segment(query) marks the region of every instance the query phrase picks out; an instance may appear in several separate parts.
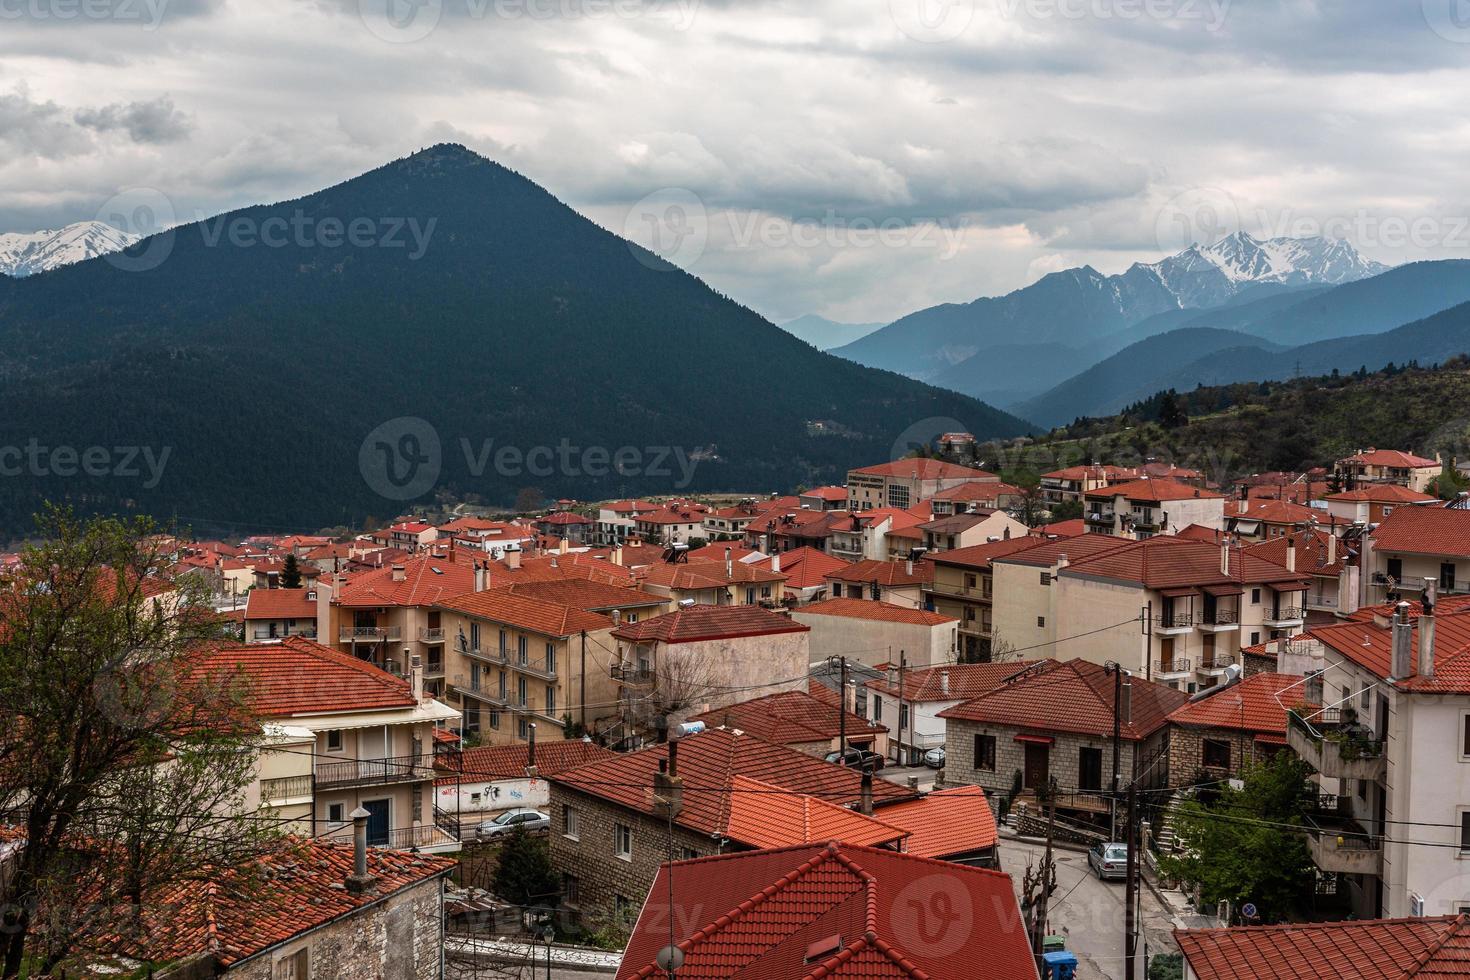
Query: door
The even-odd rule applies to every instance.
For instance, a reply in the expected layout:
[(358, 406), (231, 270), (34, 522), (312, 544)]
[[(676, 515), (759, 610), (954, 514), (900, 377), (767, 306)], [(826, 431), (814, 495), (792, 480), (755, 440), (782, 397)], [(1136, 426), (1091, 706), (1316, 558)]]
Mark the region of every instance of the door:
[(384, 799), (363, 801), (361, 806), (368, 811), (367, 830), (367, 844), (381, 846), (389, 843), (390, 812), (390, 800)]
[(1086, 792), (1099, 792), (1102, 788), (1103, 753), (1101, 748), (1093, 747), (1080, 747), (1079, 752), (1079, 790)]
[(1038, 789), (1046, 786), (1049, 775), (1049, 745), (1026, 742), (1024, 750), (1024, 771), (1023, 776), (1025, 789)]

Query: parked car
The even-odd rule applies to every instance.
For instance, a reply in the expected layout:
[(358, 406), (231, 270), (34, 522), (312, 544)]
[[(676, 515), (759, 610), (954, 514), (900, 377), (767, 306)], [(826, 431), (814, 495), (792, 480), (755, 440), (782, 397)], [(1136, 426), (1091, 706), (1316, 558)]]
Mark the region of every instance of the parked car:
[(945, 748), (941, 746), (928, 750), (923, 757), (924, 765), (930, 768), (937, 769), (943, 769), (945, 762)]
[(849, 748), (845, 755), (837, 751), (830, 752), (825, 756), (825, 761), (848, 766), (853, 768), (879, 770), (884, 769), (885, 761), (881, 755), (867, 749)]
[(1121, 880), (1126, 877), (1127, 861), (1127, 849), (1124, 843), (1111, 842), (1095, 844), (1088, 852), (1088, 864), (1099, 879), (1116, 879)]
[(475, 837), (477, 841), (484, 842), (511, 833), (517, 826), (529, 832), (550, 829), (550, 819), (548, 815), (533, 809), (518, 809), (504, 812), (492, 819), (482, 823), (476, 828)]

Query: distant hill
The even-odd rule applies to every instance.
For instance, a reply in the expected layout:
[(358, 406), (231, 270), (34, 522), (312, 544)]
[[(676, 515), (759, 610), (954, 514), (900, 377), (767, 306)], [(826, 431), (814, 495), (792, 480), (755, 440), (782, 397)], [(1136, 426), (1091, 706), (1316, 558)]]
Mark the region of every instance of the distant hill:
[(811, 313), (779, 325), (783, 329), (820, 350), (828, 350), (854, 341), (884, 326), (883, 322), (867, 323), (847, 323), (834, 321)]
[(28, 276), (98, 256), (116, 252), (136, 242), (140, 237), (99, 221), (76, 222), (57, 230), (44, 230), (31, 233), (0, 233), (0, 274), (16, 277)]
[[(598, 227), (527, 179), (455, 145), (440, 145), (296, 201), (248, 208), (143, 240), (125, 252), (21, 279), (0, 280), (0, 371), (5, 394), (0, 447), (42, 446), (46, 453), (0, 483), (0, 531), (21, 531), (43, 498), (63, 500), (89, 511), (145, 511), (209, 528), (314, 528), (394, 516), (412, 499), (467, 499), (507, 505), (528, 488), (548, 496), (602, 499), (627, 494), (733, 488), (763, 491), (839, 481), (850, 466), (886, 459), (902, 433), (926, 419), (958, 425), (982, 437), (1026, 432), (1026, 424), (976, 400), (823, 354), (675, 267)], [(136, 474), (143, 448), (167, 461), (156, 481)]]

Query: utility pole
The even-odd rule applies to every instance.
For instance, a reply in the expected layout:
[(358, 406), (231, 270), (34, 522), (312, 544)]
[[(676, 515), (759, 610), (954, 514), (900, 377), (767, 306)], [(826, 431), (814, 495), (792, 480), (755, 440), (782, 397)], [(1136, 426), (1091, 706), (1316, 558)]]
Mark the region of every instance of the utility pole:
[(1029, 925), (1032, 953), (1039, 973), (1044, 973), (1043, 954), (1049, 914), (1049, 900), (1056, 887), (1056, 871), (1054, 857), (1055, 806), (1056, 790), (1055, 782), (1050, 780), (1046, 785), (1037, 788), (1038, 801), (1049, 805), (1046, 850), (1040, 866), (1034, 870), (1028, 868), (1024, 879), (1025, 905), (1032, 915)]
[(1118, 840), (1118, 804), (1121, 791), (1120, 779), (1121, 705), (1122, 669), (1116, 662), (1109, 662), (1104, 669), (1114, 677), (1114, 701), (1112, 745), (1110, 808), (1110, 841)]
[(903, 740), (905, 715), (904, 710), (904, 690), (906, 663), (905, 653), (901, 648), (898, 675), (898, 745), (897, 749), (898, 763), (901, 767), (906, 764), (905, 760)]
[(1125, 905), (1125, 980), (1136, 980), (1136, 948), (1137, 944), (1136, 923), (1137, 875), (1138, 871), (1136, 783), (1131, 779), (1128, 789), (1127, 820), (1127, 847)]
[(840, 758), (846, 765), (847, 751), (846, 714), (846, 698), (848, 682), (848, 665), (844, 655), (840, 659), (840, 678), (838, 711), (839, 717), (839, 744)]

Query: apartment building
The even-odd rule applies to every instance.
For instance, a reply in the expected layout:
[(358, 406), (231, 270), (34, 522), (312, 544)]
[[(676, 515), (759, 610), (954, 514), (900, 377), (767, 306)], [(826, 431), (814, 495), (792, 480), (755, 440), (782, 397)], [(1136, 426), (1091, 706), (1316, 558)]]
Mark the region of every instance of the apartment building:
[(832, 597), (879, 600), (912, 609), (924, 609), (923, 586), (933, 580), (934, 567), (929, 561), (908, 559), (901, 561), (886, 561), (868, 560), (856, 562), (828, 574)]
[(794, 621), (810, 626), (810, 656), (814, 662), (835, 656), (872, 666), (895, 662), (902, 653), (910, 664), (918, 666), (951, 662), (956, 659), (959, 623), (953, 616), (883, 601), (843, 597), (827, 599), (794, 609), (791, 614)]
[(828, 541), (836, 528), (850, 525), (850, 519), (846, 512), (815, 510), (778, 511), (772, 510), (764, 513), (746, 525), (743, 539), (746, 545), (770, 555), (809, 546), (821, 551), (828, 551)]
[(786, 574), (771, 567), (763, 567), (758, 563), (736, 561), (732, 550), (724, 560), (695, 561), (677, 553), (670, 556), (671, 560), (663, 560), (640, 568), (637, 574), (640, 587), (647, 592), (668, 598), (675, 606), (690, 602), (705, 605), (763, 605), (774, 608), (784, 602)]
[(606, 667), (614, 647), (609, 635), (615, 624), (611, 616), (524, 593), (508, 585), (448, 598), (435, 605), (448, 638), (445, 647), (448, 703), (460, 706), (463, 736), (481, 744), (499, 745), (529, 740), (533, 722), (542, 740), (562, 739), (565, 725), (574, 723), (589, 731), (613, 716), (614, 689)]
[(1010, 510), (1022, 504), (1022, 491), (1014, 485), (997, 481), (967, 483), (939, 491), (930, 499), (932, 513), (937, 517), (978, 510)]
[(1357, 610), (1360, 591), (1360, 567), (1350, 545), (1331, 532), (1313, 528), (1266, 540), (1247, 547), (1246, 552), (1305, 575), (1311, 584), (1306, 597), (1306, 606), (1309, 622), (1325, 622), (1338, 615), (1348, 615)]
[(650, 502), (638, 500), (620, 500), (600, 505), (593, 533), (593, 543), (606, 547), (614, 547), (624, 544), (636, 531), (636, 519), (639, 514), (655, 512), (662, 508)]
[(833, 524), (827, 547), (830, 554), (848, 561), (886, 560), (892, 557), (906, 557), (909, 550), (922, 543), (922, 532), (904, 533), (923, 523), (926, 518), (917, 513), (902, 509), (883, 507), (867, 511), (849, 513), (844, 519)]
[(1439, 458), (1431, 459), (1401, 451), (1370, 448), (1336, 461), (1336, 472), (1339, 478), (1352, 488), (1367, 483), (1381, 483), (1396, 484), (1422, 493), (1441, 472), (1442, 463)]
[(990, 647), (993, 657), (1013, 650), (1038, 651), (1069, 633), (1058, 631), (1058, 613), (1057, 590), (1052, 587), (1056, 575), (1071, 562), (1108, 552), (1130, 544), (1128, 539), (1101, 534), (1086, 534), (1076, 537), (1051, 540), (1008, 554), (990, 557), (992, 584)]
[(971, 510), (963, 513), (942, 516), (916, 526), (915, 530), (922, 532), (922, 545), (930, 555), (994, 541), (1026, 536), (1031, 530), (1024, 524), (1000, 510)]
[(1328, 495), (1324, 498), (1328, 513), (1333, 520), (1345, 526), (1356, 524), (1370, 525), (1380, 523), (1398, 508), (1437, 504), (1439, 499), (1431, 495), (1392, 483), (1378, 483), (1358, 487), (1352, 490)]
[(922, 587), (924, 605), (957, 621), (958, 657), (964, 660), (989, 660), (993, 633), (993, 584), (992, 559), (1020, 552), (1047, 543), (1045, 538), (1019, 536), (1004, 540), (947, 551), (929, 557), (934, 569), (933, 580)]
[(564, 541), (569, 545), (575, 547), (587, 545), (591, 543), (596, 523), (592, 519), (570, 511), (555, 511), (535, 519), (532, 523), (536, 533), (552, 541)]
[(702, 539), (706, 536), (703, 527), (708, 509), (698, 505), (670, 503), (667, 507), (655, 511), (638, 513), (634, 518), (635, 528), (644, 541), (666, 547), (678, 544), (687, 544), (693, 539)]
[(359, 807), (368, 811), (368, 842), (375, 847), (410, 848), (434, 852), (458, 851), (459, 842), (435, 826), (434, 795), (434, 728), (458, 717), (458, 712), (425, 693), (420, 672), (411, 668), (407, 678), (392, 676), (377, 667), (298, 636), (276, 643), (220, 647), (200, 657), (200, 675), (244, 683), (251, 711), (267, 724), (261, 748), (260, 777), (246, 799), (290, 829), (333, 838), (351, 838), (350, 814)]
[(1462, 869), (1470, 854), (1470, 614), (1438, 615), (1431, 594), (1418, 615), (1404, 602), (1391, 621), (1380, 617), (1317, 628), (1309, 636), (1324, 649), (1320, 708), (1298, 708), (1289, 716), (1288, 745), (1321, 774), (1323, 795), (1308, 844), (1320, 872), (1336, 876), (1352, 912), (1362, 918), (1446, 915), (1470, 910), (1470, 878)]
[(1306, 576), (1235, 546), (1170, 537), (1156, 537), (1069, 562), (1055, 571), (1051, 587), (1054, 594), (1057, 637), (1071, 637), (1064, 652), (1096, 663), (1119, 662), (1142, 677), (1191, 692), (1218, 684), (1228, 668), (1241, 662), (1240, 648), (1302, 632), (1305, 624), (1305, 599), (1311, 585)]
[(864, 511), (884, 507), (906, 509), (923, 500), (928, 500), (941, 491), (971, 482), (1000, 482), (999, 477), (991, 473), (934, 459), (911, 458), (850, 470), (847, 479), (848, 498), (847, 510)]
[(1284, 536), (1330, 516), (1323, 511), (1289, 501), (1270, 499), (1241, 497), (1227, 502), (1224, 508), (1224, 530), (1236, 538), (1248, 542), (1264, 541)]
[(1063, 504), (1072, 503), (1082, 504), (1086, 493), (1091, 491), (1136, 480), (1138, 476), (1136, 470), (1110, 465), (1078, 465), (1042, 474), (1039, 481), (1043, 501), (1048, 508), (1055, 508)]
[(1373, 605), (1401, 597), (1416, 598), (1427, 580), (1433, 580), (1440, 594), (1447, 595), (1470, 591), (1470, 511), (1440, 507), (1408, 507), (1395, 509), (1363, 537), (1361, 564), (1365, 572), (1362, 583), (1361, 605)]
[(1174, 534), (1193, 524), (1222, 530), (1224, 518), (1224, 495), (1175, 480), (1146, 478), (1087, 491), (1084, 495), (1084, 519), (1092, 532), (1143, 539), (1158, 534)]

